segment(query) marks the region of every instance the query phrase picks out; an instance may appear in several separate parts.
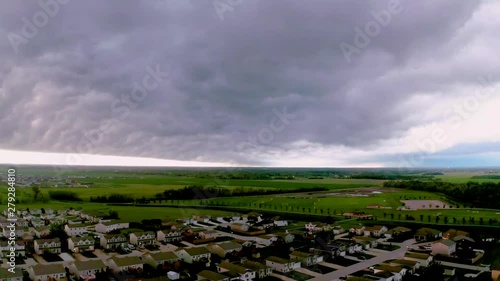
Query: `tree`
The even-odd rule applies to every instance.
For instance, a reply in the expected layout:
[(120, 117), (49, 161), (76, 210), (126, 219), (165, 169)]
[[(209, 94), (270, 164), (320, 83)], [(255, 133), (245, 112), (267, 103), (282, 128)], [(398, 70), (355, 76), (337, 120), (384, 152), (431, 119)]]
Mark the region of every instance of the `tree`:
[(440, 217), (438, 216), (437, 215), (435, 220), (437, 225), (438, 222), (439, 224)]
[(424, 215), (422, 214), (420, 214), (420, 221), (423, 221)]
[(39, 187), (37, 186), (32, 186), (32, 190), (34, 194), (34, 200), (36, 201), (38, 197), (38, 196), (40, 193), (41, 192)]
[(464, 216), (462, 219), (462, 224), (465, 224), (466, 223), (466, 219)]

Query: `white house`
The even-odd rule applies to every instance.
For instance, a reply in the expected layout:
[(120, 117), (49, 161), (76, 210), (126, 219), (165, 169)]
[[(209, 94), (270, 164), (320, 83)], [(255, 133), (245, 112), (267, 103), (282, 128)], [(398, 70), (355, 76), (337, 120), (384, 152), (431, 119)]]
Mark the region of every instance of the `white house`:
[(307, 267), (310, 266), (323, 262), (323, 256), (305, 253), (303, 252), (294, 251), (289, 255), (291, 260), (299, 260), (303, 266)]
[(188, 263), (192, 264), (193, 262), (200, 261), (203, 259), (207, 259), (209, 261), (211, 256), (211, 252), (205, 247), (192, 247), (194, 248), (189, 248), (179, 249), (175, 251), (175, 254), (182, 260), (187, 263)]
[(290, 272), (301, 267), (301, 262), (297, 260), (289, 260), (281, 258), (275, 256), (271, 256), (266, 259), (266, 265), (273, 268), (275, 270), (279, 272), (284, 273)]
[(111, 250), (114, 249), (126, 246), (128, 240), (127, 239), (125, 235), (121, 234), (110, 234), (106, 235), (102, 235), (100, 238), (100, 245), (105, 249)]
[(238, 265), (223, 261), (224, 262), (220, 263), (217, 267), (217, 271), (220, 273), (230, 272), (232, 276), (238, 276), (240, 277), (236, 280), (247, 281), (251, 281), (255, 279), (256, 277), (256, 271), (249, 269), (249, 268)]
[(112, 269), (119, 272), (126, 271), (124, 272), (133, 271), (143, 272), (144, 262), (141, 258), (137, 256), (118, 257), (114, 257), (107, 260), (107, 265)]
[(392, 281), (398, 281), (402, 280), (403, 276), (406, 274), (407, 270), (405, 267), (399, 266), (394, 266), (386, 264), (382, 264), (374, 266), (374, 273), (376, 274), (380, 273), (387, 272), (393, 275)]
[(182, 233), (179, 232), (175, 230), (160, 230), (158, 231), (157, 232), (157, 240), (160, 241), (168, 243), (173, 242), (178, 242), (182, 241)]
[(295, 235), (290, 233), (285, 232), (281, 232), (279, 233), (275, 233), (275, 235), (282, 239), (285, 243), (292, 243), (294, 241), (295, 237)]
[(65, 231), (68, 235), (69, 236), (86, 235), (88, 232), (88, 226), (90, 225), (84, 224), (66, 224), (64, 228)]
[(432, 249), (432, 255), (437, 255), (452, 256), (456, 251), (456, 242), (453, 241), (448, 239), (443, 239), (441, 240), (433, 243), (431, 247)]
[(11, 248), (14, 248), (14, 252), (16, 256), (17, 257), (22, 256), (26, 256), (26, 251), (25, 242), (22, 240), (17, 240), (13, 245), (9, 245), (9, 241), (1, 241), (0, 244), (0, 256), (2, 257), (6, 257), (8, 253), (9, 255), (11, 252)]
[(66, 280), (66, 272), (64, 266), (61, 264), (57, 264), (51, 263), (49, 264), (36, 264), (38, 265), (27, 267), (27, 271), (30, 277), (34, 281), (61, 281)]
[(68, 267), (71, 273), (75, 274), (79, 278), (86, 280), (96, 280), (96, 274), (102, 272), (106, 272), (106, 266), (102, 260), (98, 259), (90, 259), (92, 260), (82, 261), (77, 260), (70, 262)]
[(150, 231), (146, 231), (148, 232), (133, 232), (129, 234), (129, 239), (131, 244), (138, 245), (148, 245), (155, 244), (156, 240), (155, 233)]
[(259, 279), (263, 279), (271, 275), (273, 271), (273, 268), (260, 263), (248, 260), (243, 260), (241, 264), (241, 266), (243, 266), (252, 270), (256, 272), (256, 277)]
[(37, 238), (43, 238), (48, 236), (49, 234), (50, 236), (50, 228), (47, 226), (42, 226), (34, 228), (34, 233)]
[(364, 226), (353, 226), (355, 227), (351, 227), (349, 231), (350, 233), (354, 233), (356, 235), (364, 235), (364, 231), (366, 227)]
[(422, 266), (427, 267), (433, 260), (433, 256), (429, 254), (423, 253), (407, 252), (404, 257), (404, 260), (416, 261), (420, 263), (421, 265)]
[(104, 222), (99, 222), (99, 223), (95, 225), (95, 228), (96, 232), (103, 233), (108, 233), (112, 231), (121, 229), (125, 229), (129, 228), (129, 222), (126, 222), (118, 220), (114, 220), (110, 221)]
[(45, 251), (49, 251), (48, 252), (57, 254), (61, 253), (61, 242), (59, 238), (56, 238), (52, 239), (38, 239), (34, 240), (34, 248), (36, 253), (40, 255)]
[(223, 242), (225, 243), (211, 244), (205, 246), (211, 253), (216, 254), (221, 257), (225, 257), (226, 255), (231, 253), (234, 252), (240, 252), (242, 249), (242, 245), (234, 242)]
[(167, 264), (170, 264), (178, 261), (179, 257), (173, 252), (162, 252), (152, 253), (150, 252), (143, 255), (143, 260), (154, 268)]
[(94, 251), (95, 244), (95, 240), (94, 238), (90, 236), (85, 236), (87, 237), (72, 237), (68, 238), (68, 249), (74, 253), (78, 253), (88, 251)]
[(288, 221), (286, 220), (281, 220), (277, 219), (279, 220), (274, 220), (274, 226), (279, 227), (281, 227), (288, 226)]

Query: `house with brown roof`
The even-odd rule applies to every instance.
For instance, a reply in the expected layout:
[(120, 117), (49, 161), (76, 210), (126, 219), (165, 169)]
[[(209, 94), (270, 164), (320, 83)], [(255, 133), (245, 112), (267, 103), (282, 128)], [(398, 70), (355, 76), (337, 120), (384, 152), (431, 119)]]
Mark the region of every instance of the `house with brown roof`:
[(258, 262), (247, 260), (243, 260), (241, 264), (241, 266), (246, 267), (256, 272), (256, 276), (258, 279), (262, 279), (267, 277), (271, 275), (273, 270), (273, 268)]
[(126, 246), (127, 243), (128, 245), (128, 240), (126, 236), (123, 234), (109, 234), (105, 235), (100, 236), (100, 245), (105, 249), (112, 250), (110, 249), (115, 249)]
[(197, 274), (197, 280), (217, 281), (230, 281), (230, 279), (228, 276), (215, 272), (208, 270), (203, 270)]
[(61, 252), (61, 242), (59, 238), (56, 238), (52, 239), (38, 239), (34, 240), (34, 249), (37, 254), (41, 255), (45, 251), (56, 254), (60, 254)]
[(409, 252), (405, 253), (403, 260), (410, 260), (419, 262), (421, 265), (422, 266), (427, 267), (433, 260), (433, 256), (429, 254), (423, 253)]
[(440, 239), (442, 237), (442, 233), (441, 231), (429, 228), (421, 228), (417, 230), (414, 236), (415, 240), (418, 242), (432, 241), (438, 239)]
[(143, 255), (143, 260), (154, 268), (168, 264), (171, 264), (178, 261), (179, 257), (173, 252), (163, 252), (151, 253), (151, 252)]
[(31, 279), (35, 281), (46, 281), (50, 280), (61, 281), (67, 281), (65, 269), (63, 265), (58, 263), (52, 263), (50, 264), (36, 264), (38, 265), (27, 267), (27, 271)]
[(22, 257), (26, 256), (26, 246), (24, 240), (16, 240), (13, 245), (9, 245), (9, 241), (0, 241), (0, 256), (3, 257), (7, 257), (8, 253), (10, 256), (11, 252), (11, 248), (13, 248), (16, 257)]
[(23, 281), (23, 274), (21, 270), (15, 270), (14, 272), (10, 272), (8, 269), (0, 267), (0, 280), (3, 281)]
[(180, 259), (187, 263), (191, 264), (194, 262), (206, 260), (209, 261), (211, 256), (211, 252), (205, 247), (193, 247), (191, 248), (186, 248), (178, 249), (174, 252)]
[(230, 274), (234, 276), (238, 276), (238, 280), (245, 281), (251, 281), (255, 279), (256, 277), (256, 271), (253, 270), (243, 266), (223, 261), (223, 262), (218, 265), (217, 268), (218, 273), (225, 273), (229, 272)]
[(452, 256), (456, 251), (456, 242), (453, 241), (448, 239), (443, 239), (441, 240), (433, 243), (431, 247), (432, 249), (432, 255), (437, 255)]
[(239, 252), (241, 251), (243, 247), (241, 244), (233, 242), (223, 242), (225, 243), (210, 244), (206, 246), (205, 246), (212, 254), (216, 254), (222, 258), (226, 257), (226, 255), (231, 253), (234, 252)]
[(108, 266), (115, 271), (122, 272), (122, 271), (127, 272), (133, 271), (142, 272), (144, 266), (144, 262), (140, 257), (136, 256), (116, 257), (116, 256), (107, 260), (107, 266)]
[(178, 242), (182, 241), (182, 233), (178, 231), (169, 229), (170, 230), (158, 230), (157, 233), (157, 240), (161, 242), (171, 243), (172, 242)]
[(129, 228), (129, 222), (118, 220), (110, 220), (112, 221), (100, 222), (94, 226), (96, 227), (95, 228), (96, 232), (103, 233), (108, 233), (112, 231), (121, 229), (125, 229)]
[(129, 234), (130, 242), (131, 244), (138, 245), (151, 245), (156, 243), (156, 238), (155, 233), (151, 231), (146, 231), (148, 232), (133, 232)]
[(271, 256), (266, 259), (266, 265), (273, 268), (275, 270), (279, 272), (284, 273), (290, 272), (296, 269), (301, 267), (301, 261), (297, 260), (291, 260), (280, 258), (275, 256)]
[(293, 252), (289, 254), (290, 258), (290, 260), (298, 260), (300, 261), (302, 266), (306, 267), (310, 266), (323, 262), (323, 256), (307, 253), (297, 251), (293, 251)]
[(384, 235), (388, 238), (394, 238), (401, 235), (405, 235), (410, 233), (411, 231), (411, 229), (399, 226), (386, 231)]
[(94, 251), (95, 247), (95, 240), (93, 237), (89, 236), (84, 236), (86, 237), (72, 237), (68, 238), (68, 248), (71, 252), (76, 253), (86, 252), (89, 251)]
[(90, 260), (82, 261), (76, 260), (69, 263), (68, 267), (71, 273), (75, 274), (79, 278), (83, 280), (92, 280), (96, 279), (96, 273), (106, 272), (106, 266), (102, 260), (98, 259), (88, 259)]
[(454, 240), (454, 238), (458, 236), (462, 236), (469, 237), (469, 233), (464, 231), (453, 229), (449, 229), (449, 230), (444, 233), (443, 233), (442, 237), (443, 239), (447, 239)]
[(47, 226), (42, 226), (34, 228), (34, 233), (37, 238), (44, 238), (50, 235), (50, 228)]

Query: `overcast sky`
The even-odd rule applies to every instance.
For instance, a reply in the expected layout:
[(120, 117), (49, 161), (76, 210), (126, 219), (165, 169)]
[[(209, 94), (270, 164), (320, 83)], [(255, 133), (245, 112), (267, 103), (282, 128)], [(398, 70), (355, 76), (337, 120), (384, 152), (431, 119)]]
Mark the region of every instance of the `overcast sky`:
[(0, 2), (0, 163), (21, 163), (129, 165), (199, 165), (376, 167), (500, 165), (500, 55), (500, 3), (493, 1), (352, 1), (292, 0), (140, 1), (13, 0)]

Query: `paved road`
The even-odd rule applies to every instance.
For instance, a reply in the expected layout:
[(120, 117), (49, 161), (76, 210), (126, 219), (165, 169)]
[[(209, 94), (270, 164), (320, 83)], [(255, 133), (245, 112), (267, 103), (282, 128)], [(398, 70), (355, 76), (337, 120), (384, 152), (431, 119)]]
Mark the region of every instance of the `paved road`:
[(321, 276), (310, 279), (307, 281), (328, 281), (337, 280), (341, 277), (346, 276), (353, 273), (381, 263), (387, 260), (394, 259), (402, 258), (407, 251), (407, 247), (415, 242), (414, 238), (398, 244), (392, 243), (401, 247), (401, 248), (397, 250), (381, 254), (369, 260), (364, 261), (338, 270)]
[(489, 267), (483, 267), (470, 265), (455, 263), (442, 261), (438, 261), (444, 266), (447, 266), (457, 268), (461, 268), (469, 270), (480, 271), (488, 271), (490, 270)]

